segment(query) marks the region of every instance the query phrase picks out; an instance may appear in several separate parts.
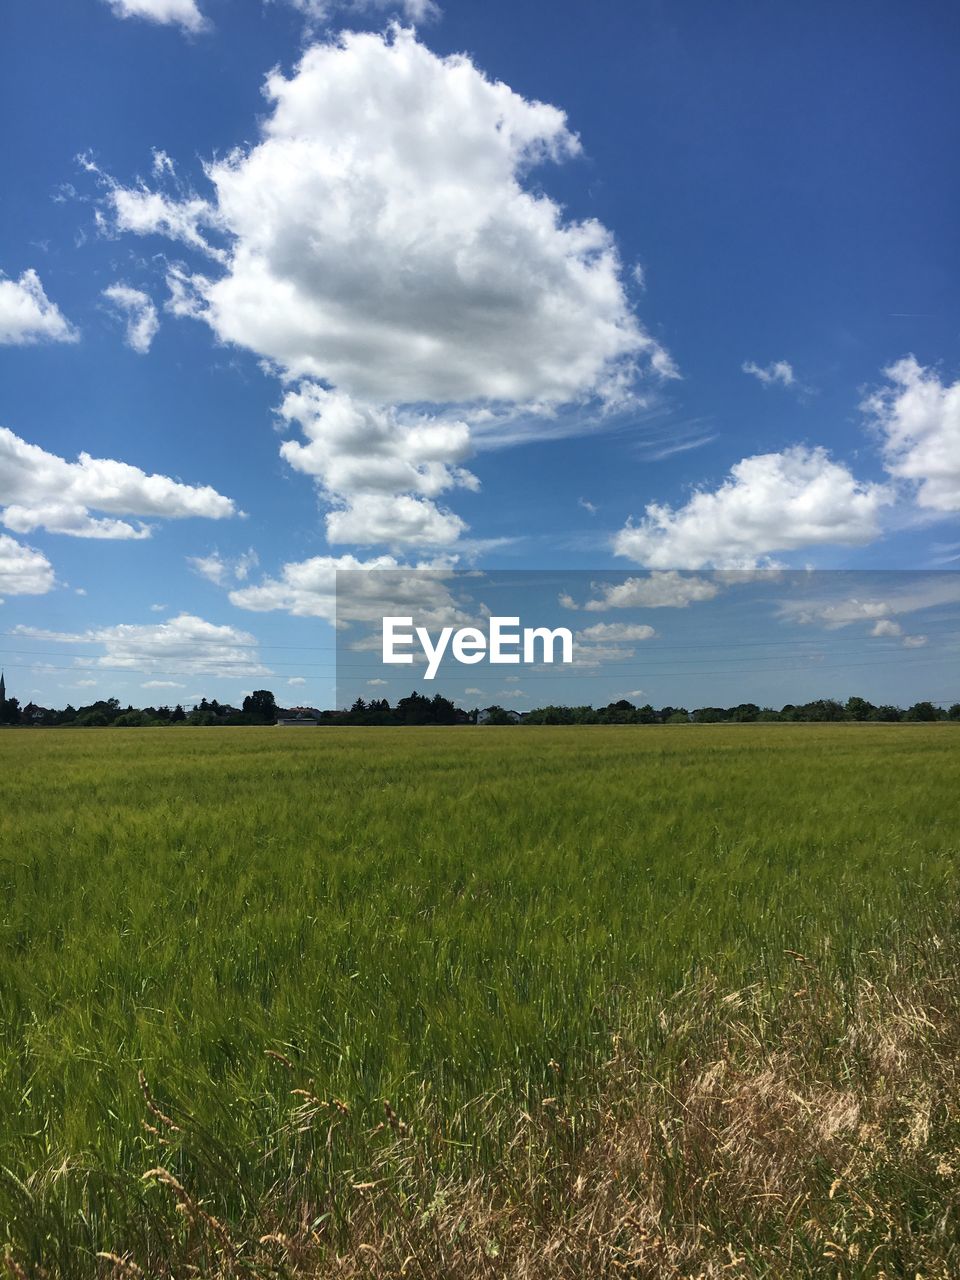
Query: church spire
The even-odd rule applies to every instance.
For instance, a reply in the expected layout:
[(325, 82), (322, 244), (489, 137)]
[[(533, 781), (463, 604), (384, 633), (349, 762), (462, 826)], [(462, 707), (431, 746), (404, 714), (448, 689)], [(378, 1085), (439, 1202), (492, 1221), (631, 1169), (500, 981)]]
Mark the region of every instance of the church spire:
[(3, 671), (0, 669), (0, 710), (2, 710), (3, 704), (5, 702), (6, 698), (5, 684)]

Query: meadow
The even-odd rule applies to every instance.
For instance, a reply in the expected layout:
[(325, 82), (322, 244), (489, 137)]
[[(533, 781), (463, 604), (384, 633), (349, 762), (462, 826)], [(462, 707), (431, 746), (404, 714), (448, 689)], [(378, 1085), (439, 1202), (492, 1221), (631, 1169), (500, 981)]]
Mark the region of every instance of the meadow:
[[(0, 732), (0, 1242), (11, 1275), (721, 1275), (714, 1252), (728, 1250), (737, 1274), (830, 1275), (883, 1275), (858, 1252), (841, 1264), (795, 1212), (796, 1255), (771, 1263), (785, 1224), (758, 1211), (749, 1230), (665, 1176), (693, 1102), (650, 1127), (649, 1116), (719, 1061), (762, 1074), (790, 1042), (805, 1065), (782, 1095), (799, 1096), (819, 1070), (833, 1094), (860, 1083), (888, 1099), (895, 1065), (919, 1080), (922, 1021), (900, 1037), (894, 1065), (870, 1054), (927, 983), (927, 1023), (948, 1034), (960, 843), (960, 736), (952, 724), (581, 728), (36, 730)], [(570, 1252), (571, 1171), (584, 1180), (628, 1098), (650, 1148), (636, 1169), (660, 1168), (656, 1202), (579, 1264)], [(950, 1201), (956, 1118), (952, 1076), (937, 1083), (924, 1141), (948, 1173), (912, 1168), (902, 1220), (883, 1245), (913, 1265), (912, 1239), (934, 1241), (924, 1276), (956, 1274)], [(825, 1213), (839, 1209), (834, 1150), (809, 1157)], [(696, 1219), (697, 1237), (682, 1246), (668, 1233)], [(557, 1261), (525, 1272), (524, 1252)], [(525, 1237), (510, 1214), (523, 1202)]]

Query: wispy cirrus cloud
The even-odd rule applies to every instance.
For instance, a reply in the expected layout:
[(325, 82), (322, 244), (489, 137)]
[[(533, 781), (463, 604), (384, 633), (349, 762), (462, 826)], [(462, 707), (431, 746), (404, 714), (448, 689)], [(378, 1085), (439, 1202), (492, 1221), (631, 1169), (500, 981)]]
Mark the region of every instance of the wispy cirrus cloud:
[(751, 360), (743, 362), (741, 367), (743, 372), (753, 377), (766, 387), (777, 385), (787, 388), (794, 386), (796, 382), (796, 378), (792, 365), (786, 360), (774, 361), (763, 367)]

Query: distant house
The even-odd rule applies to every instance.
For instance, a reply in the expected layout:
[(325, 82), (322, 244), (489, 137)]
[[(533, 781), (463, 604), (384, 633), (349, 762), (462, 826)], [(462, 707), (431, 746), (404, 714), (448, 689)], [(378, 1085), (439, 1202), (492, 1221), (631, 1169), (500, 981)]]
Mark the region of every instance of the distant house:
[(282, 727), (316, 725), (320, 723), (320, 713), (316, 708), (302, 707), (295, 707), (289, 709), (278, 718), (277, 725)]
[(505, 716), (508, 723), (519, 723), (525, 718), (525, 714), (514, 710), (504, 710), (496, 705), (478, 711), (476, 724), (480, 725), (491, 723), (502, 723), (501, 714)]

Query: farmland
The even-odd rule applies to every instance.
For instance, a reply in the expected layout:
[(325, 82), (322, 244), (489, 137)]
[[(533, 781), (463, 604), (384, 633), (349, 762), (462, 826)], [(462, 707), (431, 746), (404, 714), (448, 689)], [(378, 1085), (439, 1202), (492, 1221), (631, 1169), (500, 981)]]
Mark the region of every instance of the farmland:
[[(518, 1117), (563, 1116), (525, 1139), (524, 1176), (580, 1160), (598, 1133), (599, 1074), (613, 1059), (648, 1077), (689, 1059), (701, 1034), (705, 1064), (725, 1033), (721, 1013), (685, 1017), (682, 1036), (669, 1012), (692, 993), (752, 991), (741, 1025), (819, 1028), (817, 1054), (828, 1056), (860, 1015), (863, 982), (893, 992), (908, 961), (934, 982), (938, 953), (952, 954), (960, 831), (957, 729), (941, 724), (544, 729), (10, 731), (0, 736), (0, 1167), (0, 1240), (24, 1274), (84, 1276), (115, 1265), (117, 1274), (257, 1274), (316, 1274), (289, 1243), (299, 1231), (330, 1267), (357, 1230), (372, 1231), (371, 1197), (392, 1180), (390, 1217), (422, 1220), (443, 1187), (478, 1186), (491, 1170), (513, 1170), (482, 1201), (522, 1199), (515, 1153)], [(495, 1275), (510, 1248), (487, 1225), (478, 1247)], [(825, 1002), (807, 1025), (789, 1002), (801, 988)], [(370, 1256), (358, 1274), (400, 1274), (397, 1265)], [(429, 1154), (402, 1145), (430, 1132)], [(535, 1211), (548, 1217), (549, 1175)]]

